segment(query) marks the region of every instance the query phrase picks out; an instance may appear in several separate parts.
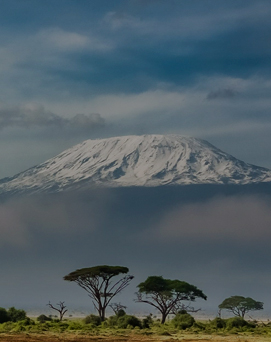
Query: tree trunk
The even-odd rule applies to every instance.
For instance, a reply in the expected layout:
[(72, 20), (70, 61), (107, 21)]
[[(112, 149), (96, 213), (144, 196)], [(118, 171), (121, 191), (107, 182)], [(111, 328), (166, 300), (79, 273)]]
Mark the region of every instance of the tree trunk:
[(103, 308), (105, 307), (101, 308), (101, 313), (100, 317), (102, 322), (105, 321), (105, 308)]
[(164, 324), (166, 320), (167, 315), (165, 315), (167, 314), (162, 312), (162, 315), (161, 324)]

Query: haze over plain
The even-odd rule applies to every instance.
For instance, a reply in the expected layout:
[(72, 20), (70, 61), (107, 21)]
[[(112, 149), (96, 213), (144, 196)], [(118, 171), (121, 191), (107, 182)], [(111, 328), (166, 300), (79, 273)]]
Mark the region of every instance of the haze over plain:
[[(109, 2), (105, 0), (91, 1), (80, 0), (36, 1), (11, 0), (1, 3), (0, 68), (0, 155), (1, 159), (0, 178), (10, 176), (42, 162), (67, 148), (88, 138), (104, 138), (119, 135), (158, 133), (173, 133), (205, 139), (219, 148), (248, 163), (271, 168), (270, 67), (270, 2), (262, 0), (208, 1), (192, 0), (188, 2), (139, 0)], [(229, 295), (240, 294), (264, 301), (270, 310), (270, 254), (269, 249), (271, 216), (269, 190), (266, 186), (264, 190), (220, 191), (205, 195), (195, 189), (181, 199), (174, 193), (150, 193), (145, 206), (140, 205), (141, 193), (119, 193), (110, 189), (89, 194), (85, 197), (65, 195), (35, 199), (4, 201), (0, 207), (2, 272), (6, 275), (1, 281), (1, 306), (43, 306), (50, 300), (64, 300), (74, 306), (84, 304), (87, 298), (79, 289), (62, 281), (62, 276), (76, 268), (106, 263), (127, 265), (136, 278), (124, 297), (129, 301), (137, 284), (148, 275), (154, 274), (183, 279), (201, 287), (209, 298), (207, 305), (213, 308)], [(134, 304), (131, 300), (130, 306), (137, 310)]]

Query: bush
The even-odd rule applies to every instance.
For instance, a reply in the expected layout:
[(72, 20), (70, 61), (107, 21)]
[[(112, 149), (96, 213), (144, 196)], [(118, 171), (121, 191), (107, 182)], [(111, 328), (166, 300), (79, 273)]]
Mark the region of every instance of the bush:
[(207, 327), (204, 323), (200, 322), (195, 322), (193, 325), (194, 331), (202, 331), (206, 330), (206, 326)]
[(137, 327), (141, 328), (141, 322), (137, 317), (130, 315), (125, 315), (120, 317), (119, 317), (117, 321), (117, 324), (119, 328), (123, 328), (124, 329), (128, 327), (128, 326), (133, 328)]
[(184, 309), (180, 310), (179, 310), (177, 314), (187, 314), (188, 312)]
[(10, 321), (8, 314), (5, 308), (1, 308), (0, 306), (0, 323), (4, 323)]
[(28, 317), (25, 318), (27, 319), (21, 320), (17, 323), (21, 326), (24, 326), (35, 325), (35, 322), (31, 319)]
[(13, 332), (21, 332), (26, 331), (26, 329), (23, 325), (15, 324), (14, 328), (10, 331)]
[(145, 318), (143, 319), (142, 323), (142, 327), (143, 329), (148, 328), (150, 328), (150, 325), (154, 324), (153, 323), (152, 315), (151, 314), (149, 315)]
[(49, 317), (43, 314), (41, 314), (41, 315), (37, 317), (37, 321), (41, 323), (46, 323), (44, 322), (52, 321), (52, 318)]
[(87, 316), (86, 316), (84, 320), (84, 323), (87, 324), (91, 324), (95, 326), (97, 326), (101, 325), (101, 318), (98, 316), (92, 314)]
[(117, 311), (116, 315), (117, 317), (121, 317), (126, 315), (126, 312), (122, 309), (121, 309)]
[(249, 323), (242, 318), (240, 317), (235, 317), (227, 319), (226, 324), (226, 328), (230, 330), (230, 329), (235, 328), (240, 328), (245, 326), (249, 326)]
[(107, 319), (106, 324), (107, 326), (112, 327), (118, 327), (118, 321), (119, 317), (116, 315), (112, 316), (111, 316)]
[(227, 321), (221, 318), (218, 317), (216, 318), (210, 322), (210, 326), (214, 328), (221, 329), (225, 328), (226, 326)]
[(191, 315), (187, 313), (183, 314), (178, 313), (172, 320), (172, 324), (173, 324), (175, 328), (182, 329), (184, 330), (194, 325), (195, 320)]
[(79, 322), (69, 322), (68, 330), (83, 330), (83, 327), (81, 323)]
[(24, 310), (19, 310), (14, 307), (12, 307), (8, 309), (7, 313), (9, 317), (9, 320), (13, 322), (17, 322), (23, 320), (25, 320), (27, 318), (26, 313)]

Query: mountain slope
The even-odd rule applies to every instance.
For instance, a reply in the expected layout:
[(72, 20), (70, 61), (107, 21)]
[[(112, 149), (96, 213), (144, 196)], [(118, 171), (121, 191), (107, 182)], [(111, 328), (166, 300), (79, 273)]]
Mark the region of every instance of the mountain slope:
[(47, 191), (52, 192), (73, 188), (83, 188), (94, 185), (111, 187), (126, 186), (151, 186), (197, 184), (246, 184), (271, 181), (271, 171), (267, 169), (245, 163), (218, 149), (206, 141), (175, 135), (146, 135), (142, 136), (126, 136), (94, 140), (88, 140), (67, 150), (55, 157), (35, 167), (29, 169), (11, 178), (1, 180), (0, 193), (12, 192), (18, 193), (26, 191), (35, 192)]

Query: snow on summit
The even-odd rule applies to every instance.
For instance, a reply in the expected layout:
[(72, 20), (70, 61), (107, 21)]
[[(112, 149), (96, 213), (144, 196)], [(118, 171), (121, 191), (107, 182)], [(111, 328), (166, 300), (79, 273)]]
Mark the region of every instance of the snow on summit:
[(2, 180), (0, 187), (0, 193), (10, 192), (14, 193), (27, 191), (34, 192), (48, 191), (52, 192), (75, 188), (84, 188), (94, 186), (119, 187), (130, 186), (150, 186), (173, 185), (200, 184), (245, 184), (259, 182), (271, 182), (271, 170), (245, 163), (218, 149), (206, 141), (198, 139), (176, 135), (144, 135), (142, 136), (124, 136), (105, 139), (87, 140), (65, 151), (53, 158), (35, 167), (29, 169), (11, 178)]

